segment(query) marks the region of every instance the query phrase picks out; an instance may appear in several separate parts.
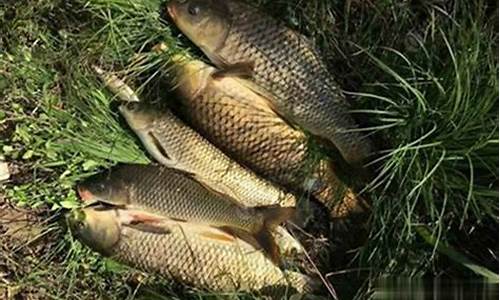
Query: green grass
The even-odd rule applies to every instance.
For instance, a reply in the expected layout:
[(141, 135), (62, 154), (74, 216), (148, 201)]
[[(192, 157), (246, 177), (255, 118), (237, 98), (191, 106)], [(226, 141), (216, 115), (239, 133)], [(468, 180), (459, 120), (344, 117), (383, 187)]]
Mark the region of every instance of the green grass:
[[(436, 241), (452, 242), (464, 248), (463, 242), (452, 236), (459, 231), (467, 232), (475, 227), (490, 226), (498, 221), (498, 109), (498, 59), (496, 55), (497, 32), (487, 29), (491, 25), (482, 5), (474, 6), (457, 3), (443, 20), (429, 20), (424, 33), (414, 37), (417, 46), (415, 50), (403, 52), (392, 47), (379, 48), (368, 52), (369, 60), (379, 69), (362, 91), (361, 100), (368, 102), (373, 116), (370, 120), (373, 128), (381, 128), (382, 135), (391, 137), (387, 149), (382, 152), (383, 162), (377, 177), (368, 188), (370, 194), (375, 195), (374, 230), (363, 259), (387, 263), (392, 260), (396, 262), (384, 270), (400, 274), (423, 275), (430, 270), (439, 271), (435, 264), (439, 247), (437, 242), (431, 243), (420, 235), (416, 227), (425, 226)], [(398, 262), (411, 260), (407, 253), (396, 250), (408, 247), (424, 251), (414, 251), (417, 256), (412, 269)], [(479, 253), (470, 253), (481, 260), (483, 255)], [(385, 240), (384, 249), (379, 246), (380, 239)], [(495, 251), (497, 244), (486, 246)], [(481, 238), (471, 235), (470, 239)]]
[[(499, 10), (482, 2), (452, 1), (445, 4), (429, 0), (409, 3), (394, 1), (257, 1), (263, 7), (314, 39), (353, 104), (353, 110), (380, 148), (380, 159), (371, 165), (376, 175), (364, 191), (373, 201), (370, 237), (366, 245), (355, 252), (356, 260), (342, 267), (350, 276), (336, 275), (330, 277), (335, 288), (352, 278), (361, 279), (363, 287), (370, 287), (380, 275), (466, 277), (483, 276), (493, 281), (497, 272), (498, 234), (498, 31), (495, 24)], [(159, 1), (106, 0), (25, 0), (0, 3), (0, 152), (14, 168), (12, 181), (0, 188), (0, 192), (19, 205), (32, 208), (43, 207), (56, 215), (60, 208), (72, 208), (79, 204), (73, 187), (75, 182), (119, 162), (148, 162), (148, 158), (137, 140), (117, 113), (115, 98), (101, 84), (90, 66), (95, 64), (112, 71), (139, 90), (141, 97), (158, 101), (165, 98), (168, 59), (171, 54), (188, 49), (193, 53), (200, 53), (159, 18)], [(58, 258), (40, 258), (32, 273), (16, 276), (17, 285), (43, 287), (48, 291), (46, 297), (57, 299), (90, 299), (89, 291), (115, 299), (131, 299), (137, 295), (154, 298), (160, 284), (166, 299), (188, 295), (193, 299), (212, 297), (151, 278), (138, 285), (147, 287), (136, 290), (137, 284), (129, 281), (137, 272), (116, 267), (89, 251), (61, 229), (54, 244)], [(157, 42), (167, 42), (170, 52), (160, 55), (149, 52)]]

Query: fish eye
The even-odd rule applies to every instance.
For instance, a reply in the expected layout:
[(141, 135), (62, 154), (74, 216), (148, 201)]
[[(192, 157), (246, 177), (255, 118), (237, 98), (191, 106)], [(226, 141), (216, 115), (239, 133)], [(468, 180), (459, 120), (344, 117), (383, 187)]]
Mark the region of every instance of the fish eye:
[(102, 192), (103, 191), (105, 190), (105, 184), (103, 183), (98, 183), (96, 187), (98, 191)]
[(188, 7), (188, 11), (190, 15), (195, 16), (197, 16), (198, 15), (200, 11), (200, 7), (196, 4), (190, 4)]

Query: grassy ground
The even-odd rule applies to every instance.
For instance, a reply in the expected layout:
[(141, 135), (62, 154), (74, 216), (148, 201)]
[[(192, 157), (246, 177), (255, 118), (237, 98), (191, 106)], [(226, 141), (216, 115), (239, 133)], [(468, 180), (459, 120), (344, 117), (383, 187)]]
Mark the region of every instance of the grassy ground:
[[(377, 175), (365, 190), (374, 203), (370, 236), (365, 246), (352, 252), (355, 259), (349, 264), (324, 266), (334, 287), (347, 293), (365, 293), (381, 275), (497, 278), (498, 268), (498, 101), (498, 8), (496, 3), (460, 1), (291, 1), (257, 1), (263, 8), (315, 39), (332, 70), (349, 96), (360, 122), (370, 130), (381, 151), (381, 157), (371, 165)], [(59, 217), (62, 210), (79, 205), (73, 186), (75, 182), (118, 162), (145, 162), (150, 160), (118, 115), (113, 97), (99, 82), (90, 66), (95, 63), (108, 70), (114, 70), (141, 91), (141, 97), (162, 100), (168, 88), (163, 81), (170, 52), (160, 55), (149, 52), (157, 42), (167, 42), (172, 52), (188, 50), (200, 54), (166, 22), (161, 21), (159, 12), (160, 0), (102, 0), (8, 0), (0, 3), (0, 153), (9, 164), (13, 177), (0, 188), (4, 218), (20, 213), (5, 203), (5, 199), (23, 209), (22, 213), (40, 226), (29, 235), (18, 238), (11, 227), (12, 221), (0, 223), (2, 237), (0, 261), (0, 293), (43, 299), (111, 299), (154, 298), (159, 286), (165, 298), (215, 298), (119, 266), (92, 253), (72, 238)], [(354, 277), (360, 285), (351, 285)]]

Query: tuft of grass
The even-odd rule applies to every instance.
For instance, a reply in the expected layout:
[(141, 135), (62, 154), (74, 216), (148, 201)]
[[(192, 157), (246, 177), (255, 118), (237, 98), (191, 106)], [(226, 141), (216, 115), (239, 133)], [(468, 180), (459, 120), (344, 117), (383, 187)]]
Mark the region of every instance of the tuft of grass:
[[(382, 149), (378, 161), (377, 176), (366, 189), (374, 198), (373, 230), (370, 241), (363, 254), (363, 260), (376, 262), (384, 267), (384, 272), (413, 275), (422, 275), (434, 269), (439, 242), (463, 243), (453, 238), (456, 232), (498, 222), (498, 191), (495, 187), (498, 180), (498, 60), (494, 51), (498, 37), (496, 32), (490, 29), (484, 5), (480, 3), (475, 5), (459, 3), (440, 22), (429, 20), (426, 26), (427, 34), (412, 36), (417, 46), (414, 52), (406, 52), (390, 47), (374, 49), (360, 48), (378, 70), (359, 95), (371, 114), (370, 121), (374, 129), (390, 139), (386, 149)], [(428, 226), (436, 243), (427, 246), (418, 235), (417, 228), (422, 225)], [(494, 251), (497, 245), (483, 245)]]

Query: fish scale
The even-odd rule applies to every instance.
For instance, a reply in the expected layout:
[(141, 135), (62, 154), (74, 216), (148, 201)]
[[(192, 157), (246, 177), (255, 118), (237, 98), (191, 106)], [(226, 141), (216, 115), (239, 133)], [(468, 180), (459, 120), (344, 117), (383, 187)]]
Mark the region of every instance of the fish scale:
[(149, 127), (148, 132), (154, 133), (159, 138), (158, 140), (168, 154), (169, 152), (177, 158), (181, 158), (174, 167), (193, 174), (201, 181), (207, 181), (214, 184), (213, 188), (217, 190), (217, 186), (221, 186), (223, 190), (245, 205), (250, 206), (268, 205), (278, 203), (290, 206), (295, 204), (295, 200), (294, 196), (283, 191), (259, 178), (247, 170), (239, 166), (233, 161), (219, 150), (205, 140), (194, 131), (190, 129), (179, 120), (169, 111), (164, 111)]
[[(358, 200), (356, 196), (339, 181), (331, 169), (329, 161), (322, 160), (315, 164), (310, 156), (310, 150), (305, 133), (295, 129), (281, 119), (268, 105), (265, 99), (244, 85), (236, 78), (226, 77), (219, 79), (214, 79), (210, 76), (217, 70), (200, 61), (191, 60), (175, 65), (179, 79), (177, 88), (186, 118), (202, 135), (230, 156), (253, 170), (260, 175), (281, 185), (299, 192), (304, 192), (304, 183), (312, 181), (318, 186), (313, 192), (314, 196), (328, 207), (335, 217), (346, 217), (357, 208)], [(193, 95), (190, 87), (196, 87), (197, 92)]]
[[(231, 156), (245, 157), (244, 163), (266, 178), (272, 178), (277, 182), (289, 181), (288, 177), (295, 177), (293, 171), (302, 169), (306, 163), (307, 150), (302, 146), (306, 139), (295, 132), (291, 132), (273, 116), (266, 113), (254, 114), (255, 108), (250, 105), (245, 107), (238, 105), (228, 106), (228, 104), (234, 103), (234, 99), (224, 99), (223, 94), (212, 92), (200, 99), (189, 102), (189, 111), (185, 111), (194, 127), (200, 130), (201, 134), (211, 138), (222, 149)], [(257, 133), (273, 127), (277, 127), (271, 134), (261, 135)], [(222, 122), (213, 122), (218, 119)]]
[[(271, 94), (270, 100), (282, 116), (313, 134), (330, 141), (340, 152), (346, 161), (359, 167), (372, 153), (372, 145), (368, 138), (355, 129), (359, 128), (349, 112), (350, 108), (343, 94), (337, 86), (332, 76), (311, 42), (302, 35), (286, 27), (284, 23), (269, 16), (252, 6), (236, 0), (225, 1), (217, 0), (204, 2), (196, 0), (178, 1), (169, 2), (169, 11), (178, 26), (208, 57), (216, 66), (231, 73), (231, 66), (242, 66), (246, 64), (253, 66), (250, 79), (254, 82), (253, 88), (263, 94)], [(197, 17), (189, 15), (187, 7), (194, 5), (199, 7), (202, 22), (197, 22)], [(211, 31), (216, 25), (219, 31)]]
[(234, 202), (211, 192), (184, 173), (158, 165), (122, 165), (109, 173), (110, 180), (122, 179), (127, 183), (123, 186), (129, 191), (129, 204), (133, 207), (172, 218), (218, 226), (233, 226), (251, 232), (262, 226), (263, 220), (262, 216), (250, 208), (241, 207)]
[[(190, 174), (205, 187), (217, 193), (227, 195), (243, 206), (250, 207), (277, 205), (289, 207), (296, 205), (296, 197), (271, 183), (261, 178), (254, 173), (240, 165), (181, 121), (168, 110), (159, 110), (153, 107), (142, 104), (132, 110), (124, 106), (120, 106), (120, 111), (132, 128), (139, 136), (150, 153), (161, 163)], [(286, 254), (303, 251), (302, 246), (282, 227), (277, 227), (273, 233), (282, 252)], [(155, 137), (156, 143), (150, 140), (151, 134)], [(252, 222), (258, 221), (258, 217)]]
[[(210, 227), (174, 222), (167, 222), (163, 225), (169, 232), (165, 234), (157, 234), (142, 231), (132, 227), (122, 225), (120, 216), (128, 213), (126, 209), (116, 211), (88, 208), (84, 210), (85, 215), (84, 226), (75, 226), (76, 221), (70, 219), (71, 226), (77, 230), (76, 234), (84, 242), (91, 247), (120, 262), (147, 272), (156, 273), (194, 287), (215, 292), (225, 292), (246, 291), (262, 293), (271, 296), (276, 299), (295, 293), (308, 293), (317, 288), (316, 283), (310, 277), (296, 272), (284, 271), (275, 265), (264, 255), (242, 240), (230, 236), (219, 230)], [(101, 240), (104, 236), (117, 242), (111, 243)], [(105, 249), (96, 249), (96, 245), (107, 245)], [(102, 236), (101, 231), (105, 231), (109, 233)]]
[(292, 272), (284, 272), (274, 265), (260, 252), (254, 250), (251, 246), (240, 240), (228, 243), (220, 242), (208, 239), (202, 236), (191, 234), (188, 229), (184, 229), (179, 226), (171, 226), (169, 234), (163, 235), (142, 232), (124, 227), (122, 237), (113, 252), (113, 257), (125, 263), (150, 272), (155, 272), (199, 288), (221, 292), (231, 292), (236, 290), (249, 291), (263, 291), (267, 289), (272, 295), (281, 296), (285, 289), (276, 286), (289, 286), (299, 292), (303, 293), (312, 289), (311, 281), (307, 276)]

